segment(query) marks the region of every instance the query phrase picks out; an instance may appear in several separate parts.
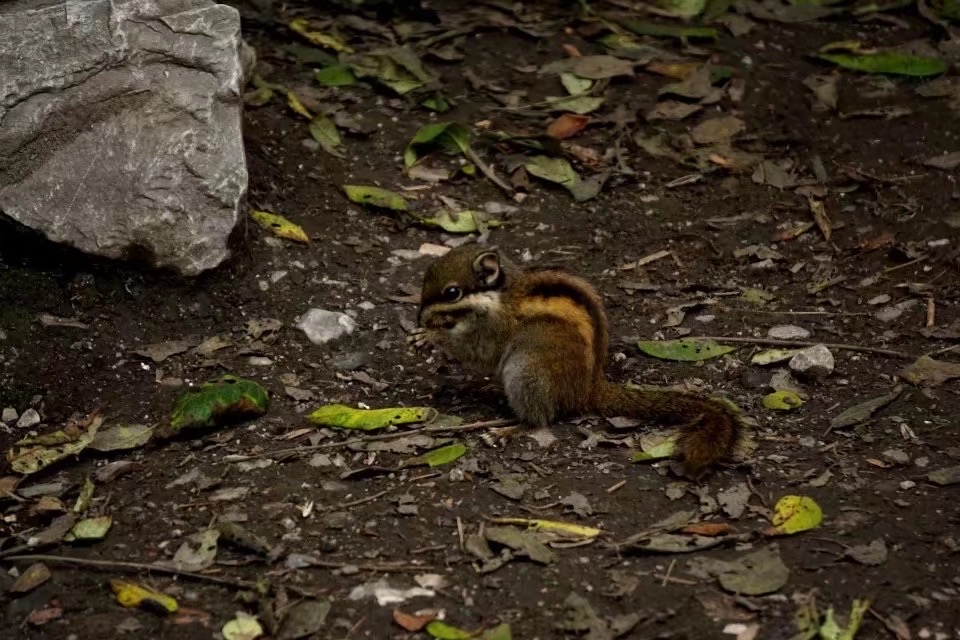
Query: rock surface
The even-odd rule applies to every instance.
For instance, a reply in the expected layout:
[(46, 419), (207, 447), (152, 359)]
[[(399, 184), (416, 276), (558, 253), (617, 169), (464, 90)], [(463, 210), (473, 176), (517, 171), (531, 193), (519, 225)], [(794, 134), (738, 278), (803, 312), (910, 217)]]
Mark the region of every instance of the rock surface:
[(207, 0), (19, 0), (0, 4), (0, 172), (0, 212), (56, 241), (93, 254), (114, 258), (135, 258), (191, 276), (216, 266), (229, 257), (228, 238), (238, 220), (248, 181), (241, 135), (241, 97), (244, 71), (252, 55), (240, 39), (240, 20), (236, 9)]
[(312, 308), (302, 316), (297, 325), (312, 343), (322, 345), (353, 333), (356, 327), (356, 322), (349, 316), (343, 313), (314, 308)]
[(816, 345), (798, 352), (789, 362), (789, 368), (800, 376), (808, 379), (822, 378), (832, 373), (835, 365), (834, 356), (825, 345)]

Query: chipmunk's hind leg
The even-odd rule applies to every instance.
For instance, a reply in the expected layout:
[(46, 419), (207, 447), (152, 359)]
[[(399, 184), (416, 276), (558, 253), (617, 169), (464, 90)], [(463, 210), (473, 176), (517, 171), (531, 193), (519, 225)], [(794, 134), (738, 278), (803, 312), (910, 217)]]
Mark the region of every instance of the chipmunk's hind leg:
[(591, 385), (591, 371), (583, 359), (583, 339), (573, 326), (551, 321), (547, 322), (532, 322), (520, 329), (505, 351), (500, 364), (500, 376), (509, 405), (519, 419), (525, 424), (536, 427), (548, 426), (564, 415), (583, 412), (587, 407)]

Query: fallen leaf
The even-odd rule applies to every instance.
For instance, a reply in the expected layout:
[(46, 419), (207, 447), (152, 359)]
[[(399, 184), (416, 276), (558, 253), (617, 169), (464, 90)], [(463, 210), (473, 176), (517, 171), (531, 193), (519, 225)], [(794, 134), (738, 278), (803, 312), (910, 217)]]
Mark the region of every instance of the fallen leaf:
[(437, 416), (436, 410), (428, 407), (404, 407), (373, 409), (357, 409), (341, 404), (332, 404), (318, 408), (307, 416), (308, 421), (321, 426), (327, 426), (346, 429), (357, 429), (366, 431), (380, 429), (393, 425), (410, 424), (430, 421)]
[(302, 36), (311, 43), (315, 45), (333, 50), (337, 52), (349, 53), (353, 51), (350, 47), (339, 38), (333, 35), (310, 29), (308, 19), (301, 17), (297, 17), (289, 23), (290, 29)]
[(909, 383), (927, 387), (939, 386), (950, 380), (960, 377), (960, 363), (940, 361), (928, 356), (921, 356), (916, 361), (900, 372), (900, 376)]
[(821, 524), (823, 515), (820, 506), (811, 498), (803, 496), (789, 495), (783, 497), (776, 503), (771, 520), (774, 526), (763, 531), (764, 535), (789, 535), (816, 528)]
[(560, 140), (569, 138), (574, 136), (583, 130), (590, 121), (590, 118), (584, 115), (578, 115), (566, 113), (560, 116), (550, 123), (547, 128), (547, 135), (552, 138)]
[(162, 614), (169, 614), (176, 613), (179, 607), (175, 599), (163, 593), (142, 585), (118, 579), (112, 579), (109, 583), (118, 603), (122, 606), (128, 608), (142, 608), (149, 611)]
[(669, 533), (659, 533), (637, 539), (632, 539), (624, 545), (625, 549), (645, 552), (670, 554), (679, 553), (689, 553), (711, 548), (723, 544), (724, 538), (718, 537), (673, 534)]
[(331, 609), (331, 603), (326, 600), (305, 600), (292, 607), (283, 618), (277, 640), (297, 640), (318, 633), (323, 627), (326, 619)]
[(464, 630), (439, 620), (433, 620), (427, 624), (425, 630), (429, 636), (438, 640), (469, 640), (477, 638), (477, 633)]
[(853, 640), (862, 622), (863, 617), (870, 608), (870, 601), (866, 600), (854, 600), (851, 606), (847, 624), (845, 628), (841, 628), (835, 620), (833, 607), (829, 607), (824, 615), (824, 620), (819, 629), (819, 638), (822, 640)]
[(77, 522), (63, 538), (67, 542), (85, 542), (102, 540), (107, 534), (112, 525), (112, 516), (104, 515), (84, 519)]
[(140, 349), (132, 351), (131, 353), (151, 360), (156, 363), (161, 363), (170, 357), (184, 353), (196, 345), (196, 341), (185, 339), (157, 343), (148, 345)]
[(392, 613), (394, 621), (405, 630), (411, 632), (415, 632), (419, 631), (436, 618), (437, 613), (432, 611), (415, 615), (406, 613), (398, 609), (394, 609)]
[(734, 351), (735, 347), (721, 345), (711, 340), (689, 339), (681, 339), (677, 340), (653, 341), (638, 341), (638, 347), (642, 352), (656, 358), (677, 361), (700, 361), (715, 358)]
[(342, 144), (342, 139), (335, 123), (325, 115), (319, 113), (314, 116), (309, 125), (309, 130), (312, 137), (326, 152), (335, 157), (344, 158), (345, 156), (341, 148)]
[(960, 483), (960, 466), (954, 466), (933, 471), (928, 474), (928, 480), (940, 486), (946, 486)]
[(139, 424), (126, 425), (118, 424), (108, 426), (98, 430), (92, 442), (88, 445), (89, 449), (103, 452), (132, 449), (145, 445), (151, 439), (155, 427)]
[(676, 452), (676, 446), (678, 435), (674, 434), (666, 437), (662, 436), (656, 438), (642, 437), (640, 440), (641, 451), (636, 451), (631, 454), (631, 461), (636, 462), (642, 462), (666, 459), (672, 457)]
[(603, 532), (599, 529), (592, 527), (559, 521), (537, 519), (515, 518), (495, 518), (491, 521), (501, 524), (510, 524), (524, 526), (533, 531), (541, 531), (553, 533), (558, 533), (572, 538), (589, 539), (595, 538)]
[(871, 399), (858, 404), (845, 410), (838, 415), (831, 419), (830, 425), (831, 429), (839, 429), (848, 427), (863, 423), (871, 418), (873, 414), (894, 401), (903, 393), (903, 387), (897, 386), (888, 394)]
[(721, 116), (703, 121), (691, 130), (691, 137), (696, 144), (705, 145), (710, 145), (727, 141), (734, 137), (746, 129), (746, 123), (742, 120), (734, 116)]
[(235, 618), (225, 623), (221, 630), (221, 634), (224, 640), (254, 640), (264, 635), (264, 631), (256, 617), (241, 611), (238, 611)]
[(404, 467), (426, 465), (426, 466), (435, 467), (450, 463), (465, 455), (467, 448), (463, 443), (455, 443), (438, 448), (406, 461), (400, 466)]
[(597, 80), (626, 75), (633, 75), (634, 62), (607, 55), (579, 56), (572, 61), (571, 69), (575, 75), (592, 80)]
[(712, 537), (730, 534), (734, 531), (733, 527), (728, 523), (700, 523), (689, 525), (679, 530), (684, 534), (689, 534)]
[(314, 71), (314, 77), (321, 85), (329, 87), (350, 86), (357, 84), (357, 79), (349, 65), (341, 64), (333, 64)]
[(32, 474), (70, 456), (79, 454), (93, 441), (103, 420), (97, 411), (83, 418), (71, 420), (62, 430), (38, 436), (24, 438), (16, 442), (6, 453), (7, 461), (14, 472), (26, 475)]
[(503, 545), (524, 556), (528, 557), (535, 562), (542, 564), (549, 564), (555, 561), (555, 554), (539, 540), (534, 533), (511, 527), (486, 527), (483, 532), (484, 537), (489, 541)]
[(440, 122), (426, 125), (416, 132), (404, 151), (404, 165), (408, 168), (412, 166), (421, 158), (424, 151), (433, 148), (441, 148), (448, 153), (454, 154), (458, 153), (463, 154), (470, 150), (470, 132), (464, 125), (454, 122)]
[(264, 415), (269, 404), (269, 393), (262, 387), (253, 381), (231, 375), (225, 375), (220, 378), (203, 384), (180, 395), (174, 403), (169, 424), (159, 429), (164, 437), (175, 435), (185, 429), (213, 427), (227, 424), (237, 420)]
[(778, 550), (774, 547), (767, 547), (743, 556), (737, 560), (725, 563), (725, 568), (718, 576), (721, 587), (730, 592), (743, 595), (764, 595), (778, 591), (786, 584), (789, 577), (789, 570), (782, 560)]
[(482, 232), (489, 228), (495, 228), (501, 226), (503, 222), (491, 218), (486, 212), (471, 210), (462, 210), (456, 211), (448, 209), (442, 209), (429, 216), (414, 216), (415, 221), (423, 226), (440, 228), (449, 233), (459, 233), (464, 234)]
[(359, 204), (397, 211), (406, 211), (408, 208), (406, 199), (401, 195), (378, 187), (357, 185), (343, 185), (344, 192), (350, 201)]
[(823, 202), (812, 198), (807, 200), (811, 212), (818, 227), (823, 235), (825, 240), (829, 242), (832, 235), (832, 224), (826, 212)]
[(869, 54), (821, 53), (819, 57), (847, 69), (864, 72), (911, 76), (917, 77), (939, 75), (946, 72), (948, 68), (947, 63), (940, 59), (926, 56), (911, 55), (894, 52), (882, 52)]
[(671, 100), (665, 100), (659, 102), (649, 111), (644, 116), (647, 121), (652, 122), (659, 120), (678, 121), (682, 120), (704, 109), (701, 105)]
[(9, 589), (9, 593), (22, 594), (27, 593), (48, 581), (52, 575), (48, 567), (40, 561), (29, 566), (23, 573), (18, 576)]
[(208, 528), (190, 535), (180, 546), (172, 559), (172, 563), (179, 571), (198, 572), (208, 568), (214, 564), (218, 549), (217, 543), (220, 534), (217, 529)]
[(778, 390), (763, 397), (762, 402), (764, 407), (772, 410), (787, 411), (799, 408), (804, 402), (802, 398), (795, 392), (788, 390)]
[(877, 566), (883, 564), (887, 559), (888, 553), (886, 545), (882, 538), (878, 538), (865, 545), (858, 545), (848, 548), (845, 555), (859, 563), (870, 566)]

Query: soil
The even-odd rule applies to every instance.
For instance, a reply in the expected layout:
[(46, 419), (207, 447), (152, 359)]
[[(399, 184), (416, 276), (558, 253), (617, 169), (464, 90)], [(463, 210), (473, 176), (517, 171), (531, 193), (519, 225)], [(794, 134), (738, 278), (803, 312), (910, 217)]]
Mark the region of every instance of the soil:
[[(509, 622), (514, 638), (615, 637), (618, 617), (636, 614), (623, 638), (795, 638), (798, 606), (812, 598), (845, 620), (855, 599), (872, 603), (856, 638), (960, 638), (960, 545), (956, 487), (932, 484), (929, 471), (960, 465), (960, 384), (912, 386), (863, 425), (831, 430), (831, 419), (850, 406), (890, 392), (912, 359), (956, 344), (960, 307), (957, 173), (922, 165), (923, 159), (960, 149), (951, 101), (918, 96), (920, 80), (839, 72), (839, 113), (819, 110), (804, 79), (831, 69), (809, 55), (826, 43), (854, 38), (886, 46), (939, 37), (929, 23), (908, 9), (891, 21), (822, 20), (794, 24), (760, 23), (748, 34), (690, 46), (662, 41), (668, 51), (733, 67), (746, 84), (742, 101), (723, 100), (685, 122), (643, 122), (662, 85), (674, 81), (646, 71), (610, 82), (599, 122), (571, 141), (602, 154), (614, 145), (614, 110), (628, 115), (620, 141), (633, 175), (613, 175), (595, 199), (576, 203), (565, 190), (535, 179), (519, 204), (479, 174), (408, 193), (426, 202), (441, 193), (477, 209), (491, 202), (518, 207), (488, 239), (521, 263), (567, 266), (595, 282), (609, 307), (613, 354), (610, 377), (724, 394), (755, 419), (756, 449), (744, 463), (727, 465), (699, 483), (684, 483), (667, 463), (633, 464), (622, 432), (592, 417), (554, 425), (552, 444), (521, 436), (497, 448), (483, 444), (480, 430), (457, 434), (469, 453), (452, 465), (344, 475), (348, 471), (393, 467), (417, 453), (370, 452), (361, 444), (325, 450), (307, 449), (350, 437), (310, 425), (304, 415), (321, 405), (429, 406), (469, 422), (511, 417), (499, 393), (436, 354), (418, 357), (404, 341), (416, 315), (415, 294), (427, 261), (393, 253), (455, 238), (347, 202), (341, 184), (375, 184), (394, 190), (421, 183), (402, 175), (401, 151), (418, 128), (438, 118), (409, 101), (363, 87), (317, 92), (312, 67), (289, 52), (297, 37), (283, 26), (292, 18), (341, 16), (336, 8), (289, 2), (241, 4), (246, 38), (257, 50), (264, 78), (314, 95), (375, 126), (369, 136), (346, 135), (342, 160), (315, 148), (303, 121), (279, 99), (245, 112), (251, 207), (287, 215), (313, 238), (308, 247), (276, 239), (255, 224), (245, 226), (230, 264), (194, 280), (72, 254), (5, 223), (0, 232), (0, 407), (37, 408), (50, 430), (99, 407), (107, 423), (163, 424), (183, 387), (231, 373), (260, 382), (273, 396), (267, 416), (234, 426), (109, 454), (85, 453), (21, 481), (18, 492), (36, 485), (71, 509), (87, 477), (118, 459), (137, 462), (134, 470), (97, 486), (90, 512), (113, 516), (112, 529), (103, 541), (38, 551), (92, 560), (144, 563), (170, 559), (186, 537), (218, 520), (233, 520), (281, 549), (275, 561), (223, 544), (207, 576), (268, 581), (277, 588), (262, 599), (281, 609), (309, 591), (333, 604), (319, 638), (426, 638), (394, 623), (392, 611), (442, 610), (448, 623), (474, 631)], [(159, 573), (48, 562), (53, 578), (25, 595), (6, 590), (28, 562), (0, 561), (0, 636), (10, 638), (101, 638), (133, 633), (152, 638), (210, 638), (240, 610), (258, 613), (243, 589)], [(559, 93), (557, 78), (527, 69), (563, 58), (566, 44), (586, 53), (604, 53), (565, 2), (527, 6), (523, 26), (544, 34), (540, 39), (508, 26), (475, 31), (462, 41), (463, 61), (427, 61), (456, 107), (441, 119), (540, 133), (550, 118), (501, 109), (489, 86), (527, 90), (527, 104)], [(769, 159), (792, 159), (798, 176), (822, 192), (758, 184), (751, 172), (701, 171), (643, 153), (631, 140), (634, 132), (682, 132), (709, 116), (735, 112), (746, 124), (747, 145)], [(767, 527), (772, 507), (783, 495), (808, 495), (824, 510), (820, 528), (770, 540), (751, 539), (689, 554), (636, 553), (611, 546), (681, 511), (744, 533)], [(813, 341), (889, 349), (902, 355), (831, 348), (836, 368), (823, 379), (798, 382), (808, 400), (792, 413), (763, 408), (773, 368), (749, 364), (771, 326), (801, 325)], [(590, 544), (557, 547), (547, 566), (520, 556), (482, 575), (462, 541), (498, 516), (540, 518), (600, 527), (604, 536)], [(731, 595), (703, 570), (707, 560), (733, 560), (772, 544), (790, 570), (785, 586), (770, 594)], [(636, 340), (688, 335), (755, 337), (724, 357), (689, 364), (653, 359), (638, 352)], [(39, 509), (33, 497), (1, 498), (3, 549), (19, 546), (61, 514)], [(170, 617), (118, 606), (106, 583), (113, 578), (129, 578), (178, 598), (182, 610)], [(327, 346), (312, 345), (296, 326), (297, 317), (314, 307), (348, 312), (359, 325), (353, 335)], [(391, 604), (349, 597), (354, 588), (381, 580), (407, 590), (419, 574), (439, 574), (447, 584), (434, 594)], [(131, 353), (151, 343), (223, 336), (231, 345), (206, 356), (190, 350), (157, 364)], [(811, 220), (809, 194), (822, 201), (833, 225), (829, 242), (816, 226), (790, 241), (774, 236)], [(586, 598), (595, 613), (592, 629), (566, 630), (571, 592)], [(749, 484), (749, 507), (734, 516), (716, 504), (718, 493)], [(433, 7), (445, 24), (456, 24), (474, 4), (442, 0)], [(252, 346), (247, 322), (268, 317), (284, 325)], [(859, 563), (846, 550), (881, 540), (887, 557)], [(506, 155), (485, 147), (480, 154), (507, 180)], [(87, 328), (44, 326), (40, 314), (79, 319)], [(527, 487), (517, 500), (493, 490), (512, 477)], [(26, 433), (11, 424), (0, 429), (3, 450)], [(880, 308), (913, 300), (897, 318), (878, 319)], [(758, 288), (775, 299), (757, 306), (740, 294)], [(669, 256), (629, 270), (621, 268), (663, 249)], [(27, 621), (45, 608), (62, 610), (45, 624)], [(905, 108), (889, 119), (856, 111)], [(291, 554), (307, 554), (322, 566), (302, 567)], [(818, 161), (830, 178), (825, 188), (813, 176)], [(239, 487), (248, 492), (232, 500), (215, 492)], [(668, 311), (683, 305), (686, 316), (675, 326)]]

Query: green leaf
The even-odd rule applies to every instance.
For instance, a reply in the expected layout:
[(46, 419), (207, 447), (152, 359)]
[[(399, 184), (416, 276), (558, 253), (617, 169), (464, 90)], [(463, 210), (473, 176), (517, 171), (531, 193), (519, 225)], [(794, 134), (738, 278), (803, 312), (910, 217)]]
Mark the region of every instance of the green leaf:
[(349, 65), (341, 64), (334, 64), (315, 71), (315, 79), (321, 84), (328, 87), (351, 86), (357, 84), (357, 79)]
[(461, 442), (455, 442), (455, 443), (429, 451), (409, 461), (405, 466), (412, 466), (424, 464), (430, 467), (438, 467), (445, 464), (449, 464), (454, 461), (462, 458), (467, 451), (467, 446)]
[(556, 98), (548, 98), (546, 101), (549, 108), (554, 111), (569, 112), (583, 115), (594, 111), (600, 107), (605, 99), (601, 97), (579, 95), (581, 96), (571, 96)]
[(334, 404), (320, 407), (307, 416), (308, 421), (318, 425), (347, 429), (357, 429), (366, 431), (380, 429), (393, 425), (407, 424), (423, 422), (433, 419), (437, 414), (435, 409), (424, 407), (367, 409), (358, 409), (342, 404)]
[(753, 355), (751, 359), (751, 364), (760, 365), (760, 366), (777, 363), (791, 358), (803, 349), (768, 349)]
[(341, 137), (337, 128), (333, 121), (323, 114), (316, 114), (309, 124), (309, 130), (312, 137), (328, 153), (336, 157), (341, 158), (345, 157), (340, 147), (342, 143)]
[(764, 595), (775, 592), (785, 586), (789, 577), (789, 569), (784, 563), (775, 547), (768, 547), (749, 553), (734, 561), (726, 562), (724, 570), (718, 575), (718, 580), (722, 588), (730, 592), (745, 595)]
[(523, 167), (531, 174), (542, 179), (559, 184), (564, 187), (569, 188), (580, 178), (568, 161), (562, 158), (556, 158), (540, 155), (529, 158)]
[(451, 106), (448, 100), (442, 96), (436, 96), (423, 100), (420, 104), (427, 109), (439, 113), (445, 113), (451, 109)]
[(440, 147), (449, 153), (466, 153), (470, 147), (470, 131), (462, 124), (455, 122), (441, 122), (427, 125), (418, 130), (408, 144), (404, 152), (404, 163), (407, 168), (413, 166), (426, 151), (432, 148)]
[(85, 519), (76, 523), (63, 539), (68, 542), (83, 542), (101, 540), (105, 537), (112, 525), (112, 517), (104, 515)]
[(828, 53), (820, 54), (820, 58), (824, 59), (844, 68), (870, 73), (890, 74), (917, 77), (939, 75), (945, 73), (948, 68), (947, 63), (938, 58), (924, 56), (903, 54), (894, 52), (884, 52), (872, 54), (854, 54)]
[(26, 437), (16, 442), (6, 453), (7, 461), (11, 469), (16, 473), (27, 475), (37, 472), (67, 457), (78, 454), (94, 441), (97, 432), (103, 421), (102, 417), (94, 413), (82, 420), (70, 423), (73, 428), (35, 436)]
[(642, 450), (631, 453), (631, 461), (638, 462), (644, 462), (664, 459), (672, 457), (676, 451), (677, 434), (663, 439), (657, 442), (641, 439), (640, 443)]
[(779, 390), (764, 396), (762, 401), (765, 408), (773, 410), (789, 411), (800, 407), (804, 402), (802, 398), (794, 392), (789, 390)]
[(471, 233), (482, 232), (488, 227), (495, 228), (503, 225), (500, 221), (488, 218), (487, 213), (471, 210), (454, 211), (443, 209), (428, 217), (415, 217), (418, 223), (426, 226), (440, 228), (449, 233)]
[(344, 192), (350, 201), (359, 204), (398, 211), (407, 211), (407, 201), (400, 195), (394, 192), (374, 186), (350, 185), (343, 185)]
[(218, 426), (241, 419), (263, 415), (266, 411), (269, 403), (269, 394), (264, 388), (252, 381), (231, 375), (226, 375), (219, 379), (204, 383), (198, 388), (186, 391), (174, 403), (169, 426), (162, 435), (174, 435), (184, 429)]
[(89, 448), (101, 452), (132, 449), (145, 445), (151, 439), (155, 427), (139, 424), (124, 425), (118, 424), (108, 426), (99, 430)]
[(438, 620), (434, 620), (427, 624), (425, 630), (429, 636), (438, 640), (468, 640), (475, 638), (475, 634), (458, 628)]
[(560, 75), (561, 83), (570, 95), (576, 95), (581, 94), (589, 90), (593, 85), (595, 81), (581, 77), (569, 72), (565, 72)]
[(832, 606), (828, 608), (824, 615), (824, 620), (819, 629), (819, 637), (823, 640), (854, 640), (856, 634), (862, 622), (864, 616), (870, 608), (870, 601), (857, 599), (853, 601), (848, 618), (848, 622), (845, 628), (841, 628), (834, 618), (834, 610)]
[(485, 631), (479, 636), (478, 640), (512, 640), (512, 633), (510, 625), (507, 623), (503, 623), (495, 627)]
[(658, 7), (673, 17), (686, 18), (691, 18), (701, 14), (704, 10), (707, 4), (707, 0), (657, 0)]
[(687, 339), (664, 341), (638, 341), (638, 348), (647, 355), (661, 359), (677, 361), (698, 361), (710, 359), (721, 356), (734, 351), (736, 347), (721, 345), (711, 340)]
[(639, 35), (658, 37), (667, 37), (681, 40), (692, 39), (709, 39), (714, 40), (718, 38), (718, 33), (716, 29), (709, 27), (664, 25), (660, 24), (637, 22), (627, 22), (623, 25), (632, 32)]
[(816, 528), (821, 524), (823, 516), (820, 506), (811, 498), (804, 496), (789, 495), (783, 497), (776, 503), (771, 521), (774, 526), (763, 531), (765, 535), (788, 535)]
[(225, 640), (254, 640), (264, 635), (264, 631), (256, 617), (241, 611), (238, 611), (235, 618), (225, 623), (221, 630), (221, 634)]

